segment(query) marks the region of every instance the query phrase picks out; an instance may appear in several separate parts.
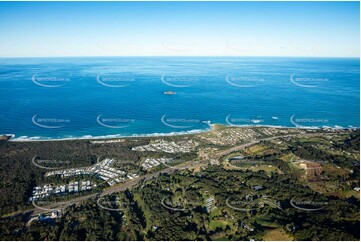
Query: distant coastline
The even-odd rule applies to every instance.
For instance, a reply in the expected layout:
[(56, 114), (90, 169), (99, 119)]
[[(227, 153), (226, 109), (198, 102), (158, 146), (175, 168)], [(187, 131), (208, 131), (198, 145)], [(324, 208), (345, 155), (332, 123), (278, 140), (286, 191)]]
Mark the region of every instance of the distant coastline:
[[(1, 133), (11, 133), (17, 135), (10, 140), (20, 141), (39, 140), (113, 139), (111, 138), (167, 136), (205, 132), (210, 128), (203, 120), (242, 127), (263, 126), (293, 128), (302, 126), (329, 126), (333, 128), (359, 127), (359, 62), (355, 60), (333, 59), (320, 59), (316, 61), (305, 58), (256, 58), (240, 57), (228, 58), (216, 57), (212, 58), (204, 57), (181, 58), (175, 57), (145, 59), (141, 58), (105, 58), (80, 58), (3, 60), (4, 68), (3, 72), (8, 74), (2, 76), (0, 86), (4, 88), (3, 98), (13, 105), (2, 109), (3, 117), (0, 121)], [(242, 72), (235, 67), (241, 66), (250, 71)], [(52, 71), (38, 67), (47, 64)], [(307, 83), (311, 88), (297, 85)], [(291, 76), (296, 75), (292, 83)], [(9, 83), (15, 84), (9, 89)], [(121, 71), (120, 66), (128, 72)], [(99, 77), (99, 70), (103, 71)], [(294, 116), (294, 123), (290, 122)]]
[(328, 129), (331, 130), (347, 130), (360, 129), (360, 127), (330, 127), (326, 126), (320, 127), (312, 126), (314, 127), (289, 127), (285, 126), (265, 125), (243, 125), (233, 126), (221, 124), (210, 124), (210, 127), (205, 129), (197, 129), (186, 131), (163, 133), (138, 134), (130, 135), (120, 135), (116, 134), (114, 135), (94, 136), (88, 135), (77, 137), (62, 138), (32, 137), (23, 136), (12, 138), (7, 141), (14, 142), (30, 142), (61, 141), (65, 141), (88, 140), (90, 141), (95, 140), (106, 140), (134, 138), (160, 137), (182, 136), (189, 135), (204, 133), (216, 130), (218, 128), (272, 128), (285, 129), (314, 130)]

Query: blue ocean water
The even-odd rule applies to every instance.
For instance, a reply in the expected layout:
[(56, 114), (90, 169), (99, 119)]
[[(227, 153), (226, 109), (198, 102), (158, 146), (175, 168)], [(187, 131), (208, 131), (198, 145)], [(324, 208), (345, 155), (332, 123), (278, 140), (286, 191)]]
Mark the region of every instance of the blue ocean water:
[[(360, 127), (360, 77), (359, 58), (296, 58), (246, 57), (91, 57), (83, 58), (0, 58), (0, 89), (1, 93), (0, 112), (0, 133), (14, 134), (21, 139), (50, 139), (110, 136), (108, 137), (158, 134), (162, 133), (195, 132), (209, 128), (209, 123), (219, 123), (229, 125), (263, 125), (297, 127)], [(175, 95), (165, 95), (165, 91), (173, 91)]]

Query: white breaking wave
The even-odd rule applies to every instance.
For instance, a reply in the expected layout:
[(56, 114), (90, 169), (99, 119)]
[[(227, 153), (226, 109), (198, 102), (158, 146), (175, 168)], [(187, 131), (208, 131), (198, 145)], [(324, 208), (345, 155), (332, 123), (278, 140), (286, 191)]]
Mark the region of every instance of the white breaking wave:
[(205, 129), (198, 129), (187, 131), (174, 132), (166, 133), (160, 133), (142, 134), (122, 135), (118, 134), (110, 135), (97, 136), (89, 135), (85, 135), (78, 137), (57, 138), (45, 137), (37, 136), (31, 137), (25, 136), (21, 136), (17, 138), (12, 139), (11, 141), (16, 141), (20, 142), (29, 141), (53, 141), (74, 140), (79, 140), (100, 139), (105, 139), (122, 138), (143, 137), (148, 137), (167, 136), (184, 135), (189, 134), (193, 134), (205, 132), (212, 130), (209, 128)]

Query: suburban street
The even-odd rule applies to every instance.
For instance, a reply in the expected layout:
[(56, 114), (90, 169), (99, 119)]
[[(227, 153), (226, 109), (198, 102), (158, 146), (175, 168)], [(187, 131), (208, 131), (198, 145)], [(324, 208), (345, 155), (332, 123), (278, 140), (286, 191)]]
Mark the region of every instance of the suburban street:
[[(178, 165), (173, 167), (169, 167), (159, 171), (139, 177), (135, 178), (124, 183), (119, 184), (106, 188), (102, 192), (75, 198), (70, 200), (55, 203), (45, 206), (40, 206), (33, 203), (35, 209), (30, 209), (24, 212), (30, 212), (33, 211), (33, 215), (37, 215), (42, 213), (51, 211), (57, 209), (62, 209), (74, 204), (77, 204), (83, 201), (87, 200), (91, 198), (100, 197), (106, 196), (118, 192), (123, 191), (136, 185), (140, 182), (151, 179), (158, 176), (162, 173), (169, 174), (177, 170), (183, 169), (187, 169), (193, 166), (201, 164), (202, 162), (192, 160)], [(299, 136), (306, 136), (308, 137), (320, 135), (321, 134), (316, 133), (312, 134), (290, 134), (286, 135), (269, 137), (251, 141), (247, 143), (243, 144), (224, 150), (218, 152), (214, 154), (214, 158), (218, 159), (235, 151), (237, 151), (258, 143), (262, 141), (268, 141), (280, 138), (283, 138)], [(18, 214), (23, 213), (23, 212), (19, 212)]]

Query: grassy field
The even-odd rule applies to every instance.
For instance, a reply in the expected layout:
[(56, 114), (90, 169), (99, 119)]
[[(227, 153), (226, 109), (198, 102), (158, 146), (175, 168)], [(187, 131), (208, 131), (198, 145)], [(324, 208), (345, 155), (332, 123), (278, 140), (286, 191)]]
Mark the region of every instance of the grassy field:
[(360, 193), (356, 191), (352, 190), (347, 190), (349, 191), (342, 191), (342, 196), (347, 198), (353, 196), (359, 198), (360, 198)]
[(245, 150), (246, 153), (250, 154), (250, 155), (259, 153), (269, 148), (268, 146), (260, 145), (254, 145), (250, 147), (249, 147), (246, 149)]
[(259, 166), (254, 166), (250, 168), (248, 168), (252, 171), (257, 172), (261, 170), (265, 171), (267, 174), (271, 174), (272, 172), (280, 174), (284, 173), (276, 167), (275, 166), (267, 165), (261, 165)]
[(277, 229), (272, 229), (266, 230), (266, 234), (264, 235), (263, 240), (268, 241), (292, 241), (293, 239), (293, 237), (285, 233), (285, 231), (281, 228), (275, 228)]
[(261, 216), (263, 217), (257, 217), (256, 219), (257, 223), (259, 223), (262, 227), (273, 228), (277, 228), (280, 226), (277, 223), (273, 222), (270, 218), (266, 216)]
[(209, 224), (209, 229), (214, 231), (218, 228), (220, 228), (225, 229), (227, 225), (227, 222), (222, 220), (216, 220), (212, 219)]
[(323, 165), (323, 170), (325, 171), (325, 175), (327, 176), (331, 176), (336, 177), (339, 175), (339, 176), (343, 176), (348, 175), (349, 172), (347, 170), (340, 168), (335, 167), (337, 166), (326, 164), (328, 165)]
[(135, 193), (134, 196), (134, 201), (135, 199), (138, 203), (138, 204), (142, 209), (143, 210), (146, 221), (147, 226), (143, 231), (143, 233), (146, 233), (147, 230), (149, 230), (153, 222), (153, 225), (155, 221), (151, 221), (151, 219), (150, 212), (145, 208), (143, 199), (139, 196), (141, 195)]

